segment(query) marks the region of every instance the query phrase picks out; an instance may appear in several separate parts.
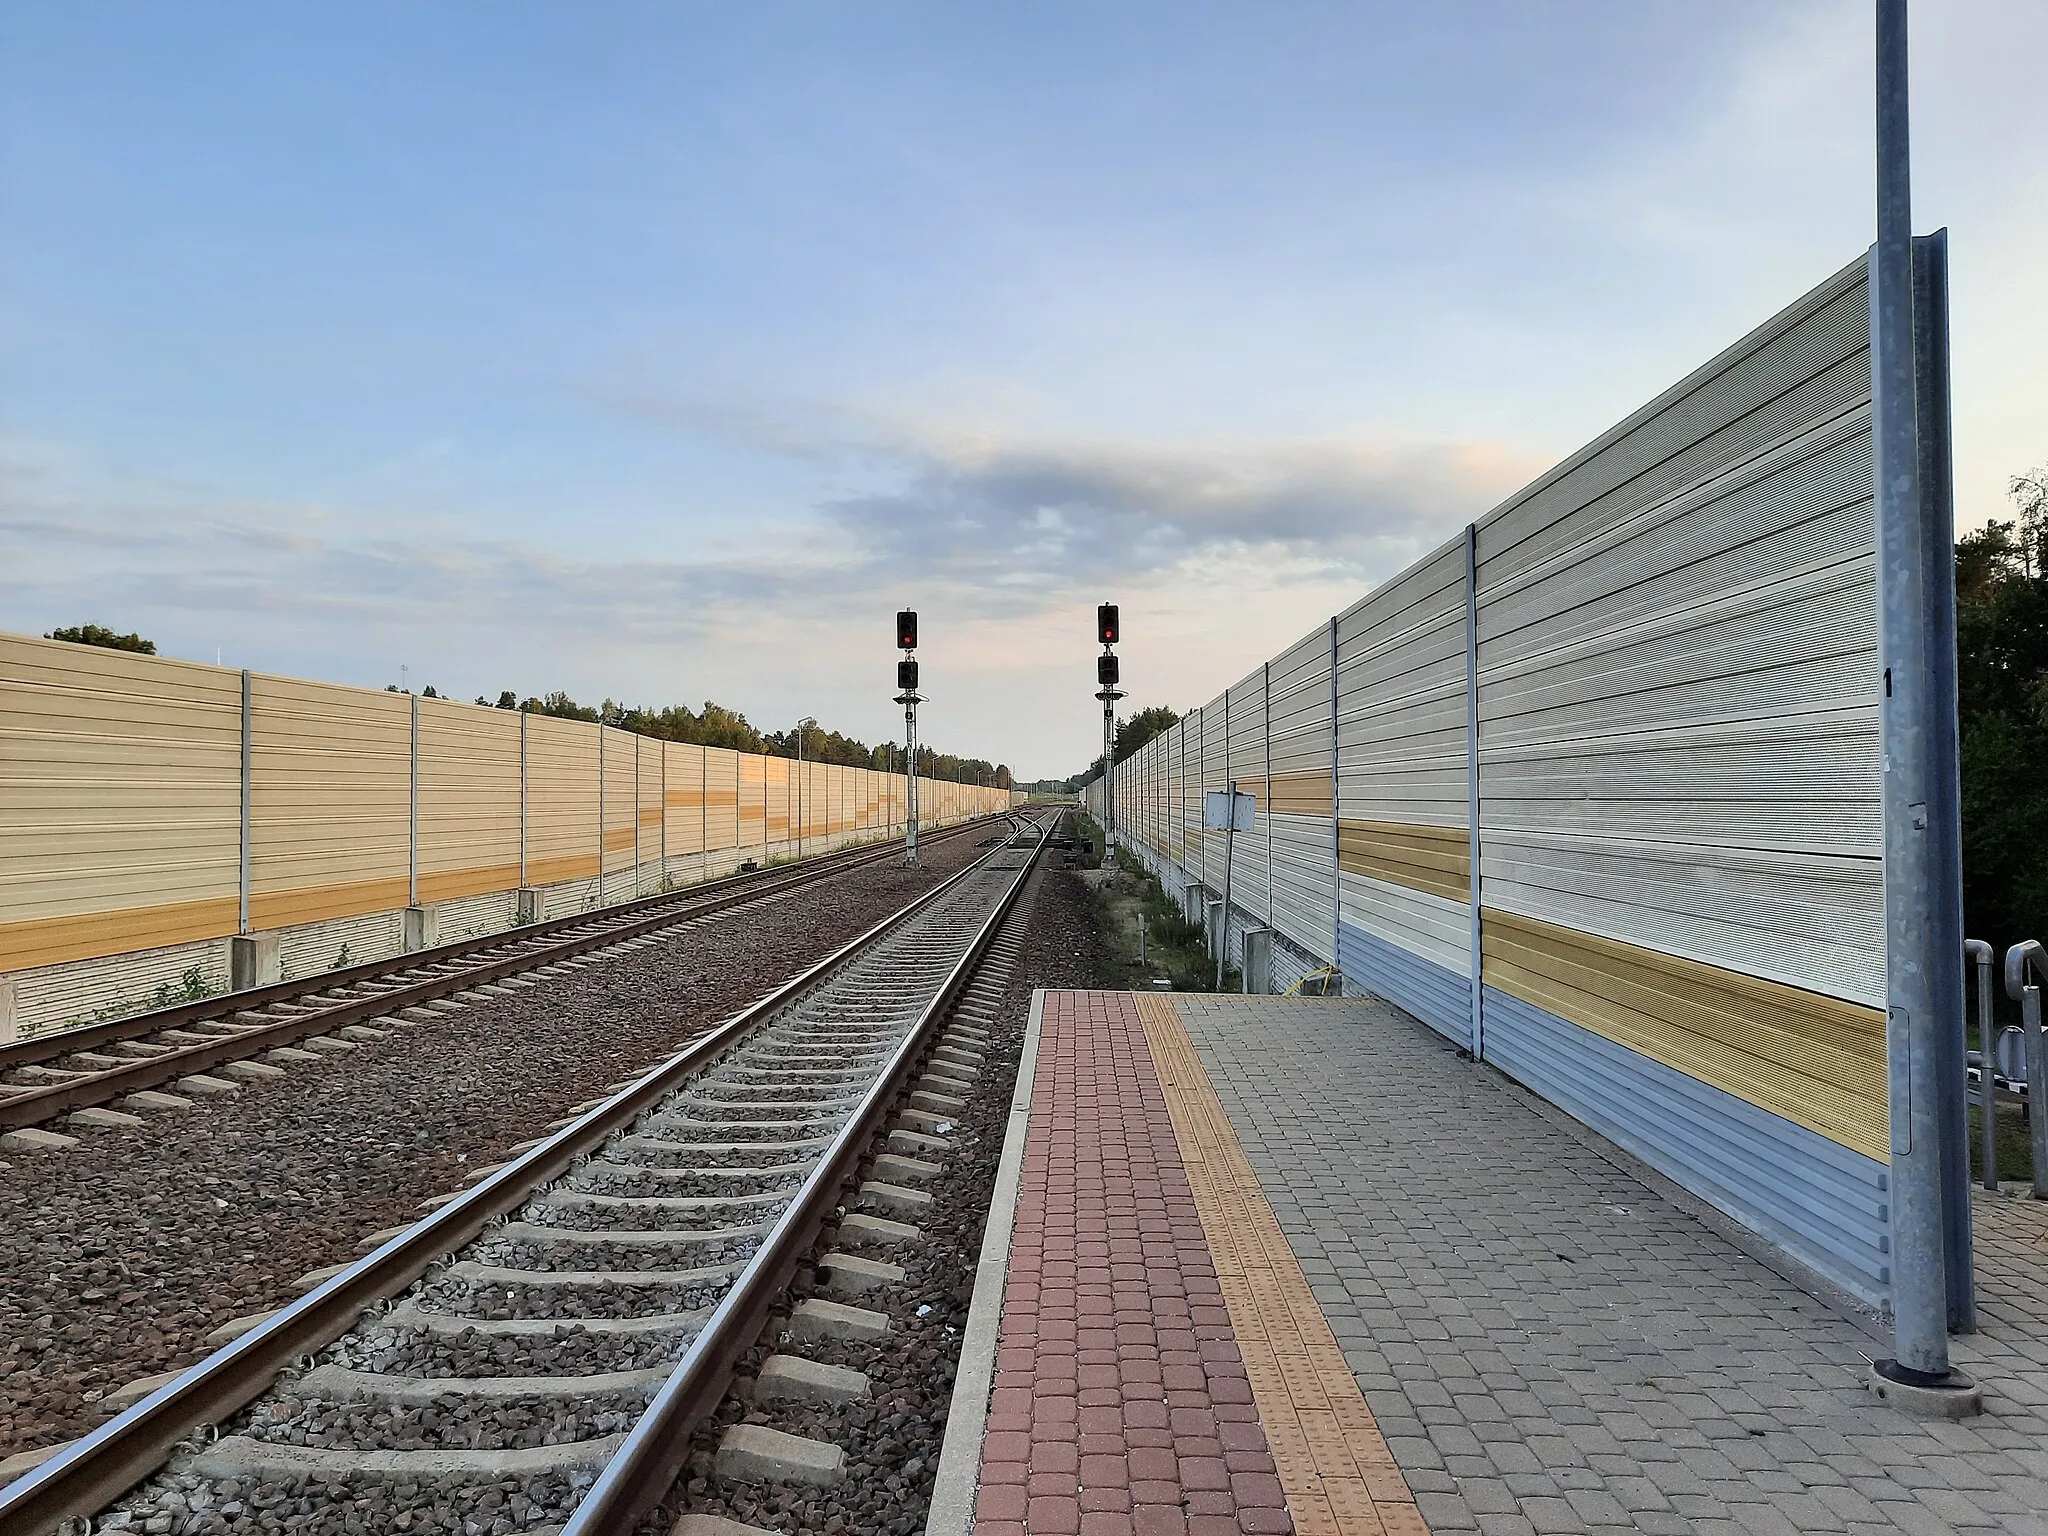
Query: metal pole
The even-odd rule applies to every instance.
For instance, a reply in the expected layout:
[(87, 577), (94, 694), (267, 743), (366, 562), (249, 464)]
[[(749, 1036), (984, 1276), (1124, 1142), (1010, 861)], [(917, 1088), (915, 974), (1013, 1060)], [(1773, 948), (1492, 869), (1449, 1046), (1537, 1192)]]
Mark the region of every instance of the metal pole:
[(1468, 524), (1465, 531), (1466, 623), (1466, 735), (1468, 778), (1468, 886), (1469, 922), (1470, 1052), (1475, 1060), (1484, 1060), (1484, 980), (1481, 893), (1481, 858), (1479, 728), (1477, 677), (1476, 524)]
[(1877, 224), (1870, 288), (1880, 616), (1884, 696), (1882, 702), (1884, 868), (1887, 932), (1887, 1063), (1890, 1088), (1892, 1297), (1896, 1359), (1875, 1364), (1878, 1376), (1913, 1389), (1950, 1385), (1941, 1098), (1942, 1034), (1960, 1003), (1960, 956), (1930, 942), (1941, 930), (1940, 841), (1930, 822), (1941, 801), (1929, 669), (1931, 609), (1925, 583), (1915, 370), (1907, 89), (1906, 5), (1903, 0), (1877, 0)]
[(418, 696), (408, 695), (410, 702), (410, 756), (408, 822), (408, 906), (419, 905), (418, 886), (418, 834), (419, 766)]
[(528, 756), (528, 714), (522, 710), (519, 715), (520, 733), (520, 782), (519, 888), (526, 889), (528, 882), (528, 831), (529, 809)]
[(1267, 863), (1266, 880), (1267, 897), (1266, 925), (1269, 930), (1274, 927), (1274, 825), (1271, 801), (1272, 797), (1271, 709), (1270, 704), (1270, 661), (1263, 666), (1263, 748), (1264, 754), (1263, 779), (1265, 804), (1261, 807), (1265, 822)]
[(240, 762), (239, 899), (238, 933), (249, 934), (252, 861), (251, 825), (252, 760), (252, 681), (250, 672), (243, 668), (241, 675)]
[(1114, 701), (1111, 690), (1105, 686), (1102, 696), (1103, 706), (1103, 759), (1104, 765), (1103, 784), (1104, 840), (1105, 860), (1115, 846), (1115, 820), (1113, 752), (1114, 736)]
[(1946, 1273), (1951, 1331), (1976, 1332), (1967, 1099), (1966, 981), (1960, 961), (1963, 942), (1962, 872), (1950, 408), (1948, 387), (1947, 242), (1945, 230), (1914, 240), (1914, 345), (1922, 578), (1927, 607), (1927, 717), (1930, 758), (1929, 823), (1933, 839), (1937, 929), (1926, 935), (1930, 953), (1955, 952), (1954, 1003), (1939, 1014), (1937, 1085), (1941, 1131)]
[(1977, 980), (1977, 1014), (1980, 1048), (1979, 1102), (1982, 1131), (1982, 1187), (1995, 1194), (1999, 1188), (1996, 1134), (1995, 1050), (1993, 1040), (1993, 971), (1994, 952), (1990, 944), (1981, 940), (1967, 940), (1965, 953), (1975, 964)]
[(1341, 827), (1339, 813), (1339, 750), (1338, 619), (1333, 615), (1328, 623), (1331, 720), (1331, 749), (1333, 917), (1333, 943), (1330, 960), (1334, 976), (1339, 979), (1339, 995), (1342, 996), (1341, 927), (1342, 896), (1341, 877)]
[(2039, 986), (2026, 988), (2022, 1001), (2022, 1049), (2027, 1079), (2033, 1197), (2038, 1200), (2048, 1199), (2048, 1102), (2048, 1037), (2044, 1037)]
[(1226, 849), (1224, 867), (1223, 894), (1218, 923), (1215, 988), (1220, 993), (1222, 989), (1227, 942), (1232, 863), (1232, 853), (1234, 846), (1234, 789), (1229, 803), (1231, 811), (1231, 824), (1225, 831)]
[(917, 767), (916, 710), (915, 702), (906, 702), (906, 766), (907, 866), (915, 868), (918, 864), (917, 842), (918, 822), (918, 778)]
[[(596, 905), (603, 906), (606, 822), (607, 818), (605, 746), (604, 726), (601, 721), (597, 724), (598, 738), (599, 796), (598, 853)], [(764, 828), (765, 824), (765, 802), (764, 798)]]
[(803, 857), (804, 829), (805, 786), (803, 780), (804, 759), (803, 754), (803, 722), (797, 724), (797, 747), (796, 760), (798, 771), (798, 781), (796, 795), (798, 808), (797, 819), (797, 853), (800, 863)]

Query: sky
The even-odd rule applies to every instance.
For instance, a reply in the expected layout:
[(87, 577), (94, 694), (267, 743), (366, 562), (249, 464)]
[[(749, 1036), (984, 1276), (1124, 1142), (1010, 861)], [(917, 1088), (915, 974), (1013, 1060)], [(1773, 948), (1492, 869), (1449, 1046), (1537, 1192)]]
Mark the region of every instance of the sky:
[[(1077, 772), (1098, 748), (1092, 605), (1120, 602), (1128, 705), (1198, 706), (1858, 255), (1872, 237), (1871, 6), (1846, 0), (1197, 4), (635, 3), (136, 3), (0, 0), (0, 629), (29, 634), (88, 620), (150, 635), (168, 655), (364, 685), (731, 705), (773, 729), (804, 715), (872, 741), (895, 733), (893, 610), (921, 611), (925, 741), (1039, 777)], [(1951, 229), (1956, 485), (1963, 526), (2007, 513), (2006, 480), (2048, 458), (2048, 117), (2038, 110), (2048, 11), (2038, 0), (1920, 0), (1913, 30), (1915, 227)]]

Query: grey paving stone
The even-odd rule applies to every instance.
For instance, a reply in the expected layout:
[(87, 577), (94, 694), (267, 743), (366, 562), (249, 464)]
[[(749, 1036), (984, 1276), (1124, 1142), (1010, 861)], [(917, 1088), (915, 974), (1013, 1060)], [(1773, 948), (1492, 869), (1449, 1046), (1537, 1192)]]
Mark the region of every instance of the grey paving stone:
[(1512, 1535), (1632, 1529), (1657, 1535), (1751, 1536), (1761, 1531), (1922, 1532), (1997, 1529), (2048, 1536), (2039, 1493), (2048, 1476), (2048, 1213), (2009, 1199), (1978, 1210), (1980, 1335), (1955, 1341), (1958, 1361), (1984, 1379), (1994, 1412), (1973, 1422), (1920, 1424), (1880, 1404), (1861, 1387), (1866, 1360), (1886, 1339), (1800, 1290), (1639, 1176), (1632, 1163), (1486, 1067), (1459, 1059), (1434, 1032), (1377, 1000), (1300, 1006), (1276, 999), (1179, 997), (1210, 1077), (1396, 1458), (1452, 1529)]

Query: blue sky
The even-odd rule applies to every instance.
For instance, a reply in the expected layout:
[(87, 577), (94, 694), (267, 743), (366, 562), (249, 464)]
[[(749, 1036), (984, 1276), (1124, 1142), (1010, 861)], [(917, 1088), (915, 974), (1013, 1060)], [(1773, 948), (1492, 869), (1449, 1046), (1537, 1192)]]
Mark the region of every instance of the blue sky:
[[(655, 702), (716, 698), (776, 726), (806, 711), (871, 738), (892, 730), (889, 612), (906, 601), (925, 613), (928, 740), (1050, 774), (1084, 763), (1094, 737), (1088, 608), (1121, 598), (1133, 703), (1197, 704), (1838, 267), (1870, 238), (1869, 11), (1867, 4), (981, 5), (0, 4), (0, 627), (31, 632), (88, 618), (150, 633), (172, 654), (376, 686), (408, 674), (461, 697), (508, 688)], [(2048, 459), (2047, 128), (2036, 109), (2048, 7), (1923, 1), (1915, 18), (1917, 225), (1954, 228), (1959, 502), (1965, 522), (2000, 513), (2005, 476)]]

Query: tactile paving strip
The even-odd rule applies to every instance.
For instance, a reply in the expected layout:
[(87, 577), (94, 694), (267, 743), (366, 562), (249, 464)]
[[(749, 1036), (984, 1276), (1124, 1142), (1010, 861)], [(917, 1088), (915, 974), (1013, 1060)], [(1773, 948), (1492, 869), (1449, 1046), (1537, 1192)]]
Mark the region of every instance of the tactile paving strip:
[(1382, 1532), (1389, 1536), (1427, 1536), (1428, 1529), (1264, 1194), (1173, 1003), (1163, 996), (1138, 994), (1138, 1008), (1261, 1422), (1299, 1536)]

